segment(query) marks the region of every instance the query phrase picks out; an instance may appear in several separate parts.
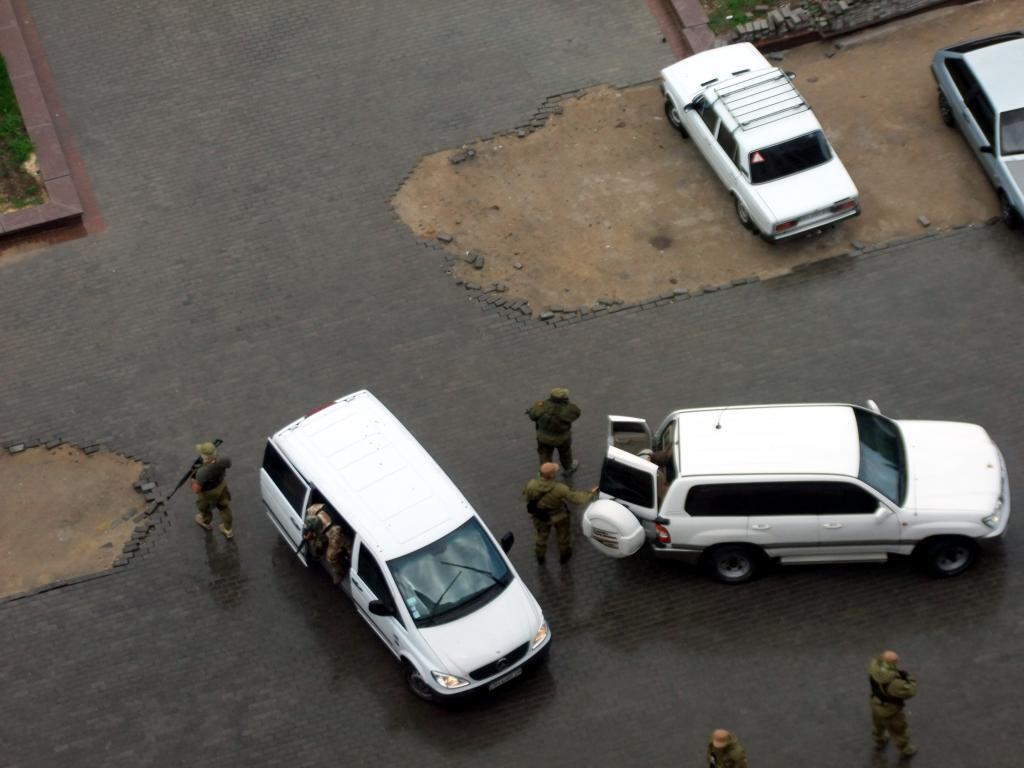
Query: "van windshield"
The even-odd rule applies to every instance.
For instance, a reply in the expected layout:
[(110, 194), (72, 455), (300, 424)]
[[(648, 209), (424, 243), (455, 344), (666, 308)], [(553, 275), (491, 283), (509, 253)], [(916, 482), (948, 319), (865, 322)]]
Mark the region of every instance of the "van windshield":
[(414, 552), (392, 560), (388, 564), (400, 594), (417, 626), (430, 626), (454, 620), (493, 600), (513, 580), (510, 569), (477, 518), (473, 517), (446, 536)]

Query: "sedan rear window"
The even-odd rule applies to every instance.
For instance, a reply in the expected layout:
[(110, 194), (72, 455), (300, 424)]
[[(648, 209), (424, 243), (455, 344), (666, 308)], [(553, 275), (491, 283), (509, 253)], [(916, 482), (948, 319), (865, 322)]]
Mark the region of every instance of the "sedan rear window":
[(752, 152), (748, 156), (750, 170), (751, 182), (755, 184), (771, 181), (818, 166), (830, 160), (832, 154), (824, 134), (818, 130), (779, 144)]
[(1000, 152), (1002, 156), (1024, 154), (1024, 107), (1014, 110), (1002, 113), (1000, 117)]

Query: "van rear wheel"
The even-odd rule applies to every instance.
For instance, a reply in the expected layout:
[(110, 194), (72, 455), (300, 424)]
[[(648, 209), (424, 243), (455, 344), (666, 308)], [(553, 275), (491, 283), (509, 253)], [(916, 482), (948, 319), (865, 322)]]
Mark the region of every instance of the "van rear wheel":
[(714, 579), (723, 583), (735, 584), (747, 582), (752, 579), (759, 570), (761, 559), (758, 552), (750, 547), (742, 545), (722, 545), (712, 549), (704, 555), (704, 563), (707, 570)]

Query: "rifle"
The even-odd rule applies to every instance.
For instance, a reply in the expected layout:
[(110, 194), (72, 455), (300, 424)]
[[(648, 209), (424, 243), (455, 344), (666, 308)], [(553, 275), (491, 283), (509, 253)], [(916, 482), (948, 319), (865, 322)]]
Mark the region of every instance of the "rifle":
[[(195, 475), (196, 471), (202, 466), (203, 462), (202, 456), (197, 456), (189, 469), (179, 481), (170, 494), (165, 498), (168, 503), (170, 498), (191, 478)], [(214, 446), (218, 447), (223, 443), (222, 439), (218, 438), (213, 441)]]

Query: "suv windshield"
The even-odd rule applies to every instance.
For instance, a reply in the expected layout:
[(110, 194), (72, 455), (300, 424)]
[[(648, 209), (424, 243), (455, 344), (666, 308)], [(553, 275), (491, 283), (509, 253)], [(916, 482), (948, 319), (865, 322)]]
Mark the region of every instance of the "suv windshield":
[(771, 181), (806, 170), (829, 161), (832, 156), (829, 146), (822, 132), (818, 130), (785, 142), (752, 152), (748, 156), (751, 182), (755, 184)]
[(853, 408), (859, 433), (860, 451), (860, 462), (858, 477), (896, 504), (901, 506), (906, 487), (906, 468), (902, 437), (896, 424), (892, 421), (877, 414), (858, 408)]
[(513, 578), (509, 568), (478, 520), (474, 517), (446, 536), (414, 552), (392, 560), (388, 564), (402, 598), (417, 626), (429, 626), (453, 620), (488, 602), (498, 595)]
[(1000, 152), (1003, 156), (1019, 154), (1024, 154), (1024, 107), (1000, 114)]

